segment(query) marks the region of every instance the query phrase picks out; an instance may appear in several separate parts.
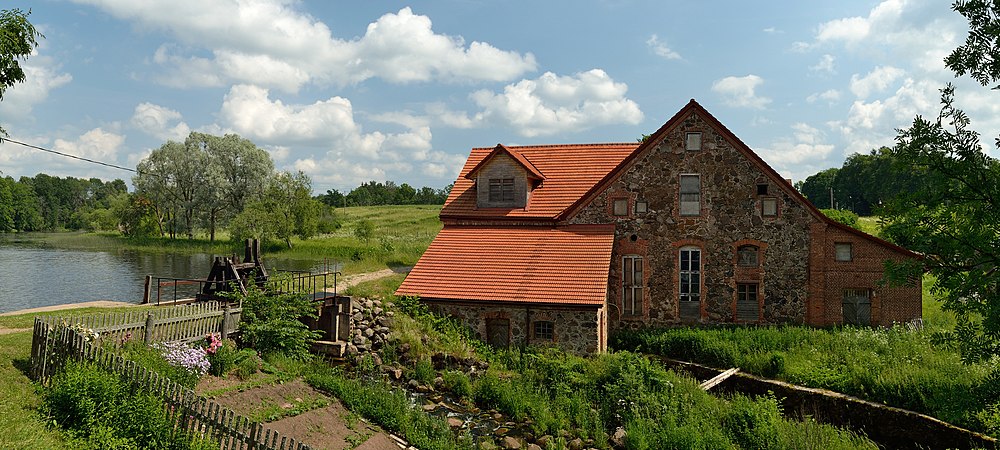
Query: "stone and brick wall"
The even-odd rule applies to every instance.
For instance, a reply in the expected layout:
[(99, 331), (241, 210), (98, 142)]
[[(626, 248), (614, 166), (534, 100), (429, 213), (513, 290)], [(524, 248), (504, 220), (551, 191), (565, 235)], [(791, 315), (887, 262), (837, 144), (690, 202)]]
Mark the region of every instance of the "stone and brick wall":
[[(907, 322), (921, 317), (921, 281), (917, 280), (906, 286), (890, 286), (880, 283), (885, 260), (899, 261), (907, 257), (893, 249), (826, 223), (816, 223), (811, 227), (810, 270), (810, 302), (808, 312), (808, 324), (823, 326), (843, 323), (843, 292), (848, 289), (871, 289), (871, 325), (890, 326), (894, 323)], [(836, 261), (835, 250), (837, 243), (850, 243), (852, 248), (852, 257), (850, 261)]]
[[(425, 298), (421, 300), (426, 303), (433, 312), (453, 317), (476, 332), (482, 341), (487, 341), (486, 319), (509, 319), (509, 340), (511, 346), (531, 345), (536, 346), (555, 346), (576, 354), (587, 354), (606, 350), (605, 308), (590, 307), (550, 306), (465, 302), (450, 300), (444, 301)], [(548, 321), (553, 323), (553, 340), (539, 339), (534, 336), (534, 321)]]
[[(816, 221), (808, 209), (794, 199), (787, 185), (769, 178), (727, 139), (696, 114), (691, 114), (657, 145), (634, 159), (618, 178), (571, 219), (571, 223), (616, 223), (616, 243), (609, 280), (610, 327), (656, 326), (679, 323), (679, 248), (688, 245), (700, 248), (702, 261), (701, 306), (695, 322), (733, 322), (737, 277), (747, 282), (759, 282), (762, 298), (761, 323), (804, 322), (808, 294), (810, 225)], [(641, 317), (629, 318), (620, 315), (622, 255), (638, 253), (627, 243), (638, 243), (646, 262), (645, 312)], [(683, 217), (679, 212), (679, 179), (682, 174), (698, 174), (701, 181), (701, 215)], [(760, 246), (759, 269), (737, 268), (735, 250), (740, 242)], [(648, 213), (637, 213), (630, 207), (628, 216), (614, 216), (609, 206), (611, 199), (624, 197), (648, 202)], [(778, 205), (777, 216), (765, 218), (760, 211), (762, 198), (776, 198)], [(702, 132), (702, 150), (684, 150), (687, 132)], [(758, 184), (766, 185), (767, 194), (758, 194)]]

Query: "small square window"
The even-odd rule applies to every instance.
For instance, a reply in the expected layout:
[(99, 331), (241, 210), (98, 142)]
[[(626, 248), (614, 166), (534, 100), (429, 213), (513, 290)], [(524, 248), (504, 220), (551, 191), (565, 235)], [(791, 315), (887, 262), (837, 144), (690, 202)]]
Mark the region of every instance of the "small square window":
[(635, 203), (635, 212), (640, 214), (643, 213), (647, 213), (648, 211), (648, 204), (645, 200), (640, 200)]
[(761, 206), (762, 216), (767, 217), (773, 217), (777, 216), (777, 199), (773, 197), (763, 198), (761, 201)]
[(534, 339), (541, 340), (552, 341), (554, 337), (554, 325), (552, 321), (534, 321)]
[(738, 265), (742, 267), (759, 267), (759, 260), (758, 255), (759, 249), (757, 246), (749, 245), (745, 245), (738, 248)]
[(628, 216), (628, 199), (613, 199), (613, 215), (618, 216)]
[(852, 261), (853, 257), (852, 252), (852, 243), (835, 243), (835, 257), (836, 261)]
[(760, 183), (762, 184), (757, 184), (757, 195), (767, 195), (768, 193), (768, 185), (765, 183)]
[(702, 146), (702, 134), (699, 132), (686, 133), (686, 150), (701, 150)]

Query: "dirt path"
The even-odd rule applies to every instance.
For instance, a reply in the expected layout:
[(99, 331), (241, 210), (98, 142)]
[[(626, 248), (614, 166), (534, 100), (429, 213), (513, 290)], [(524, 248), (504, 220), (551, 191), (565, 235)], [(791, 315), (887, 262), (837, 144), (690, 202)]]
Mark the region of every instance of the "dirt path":
[(0, 316), (9, 316), (38, 313), (91, 307), (100, 308), (112, 308), (121, 307), (140, 306), (134, 303), (103, 300), (101, 301), (95, 301), (57, 305), (47, 306), (0, 313)]
[(378, 271), (346, 276), (342, 281), (338, 282), (338, 290), (343, 290), (364, 282), (371, 281), (382, 278), (401, 273), (407, 273), (413, 268), (409, 266), (379, 270)]
[[(244, 416), (260, 419), (268, 415), (279, 415), (299, 409), (308, 409), (310, 405), (318, 406), (301, 413), (266, 422), (267, 426), (285, 436), (293, 437), (317, 449), (337, 449), (354, 448), (366, 450), (399, 450), (398, 446), (388, 433), (363, 421), (349, 411), (335, 398), (328, 397), (300, 380), (263, 386), (217, 396), (214, 401)], [(205, 377), (199, 387), (199, 391), (210, 390), (226, 384), (227, 380)]]

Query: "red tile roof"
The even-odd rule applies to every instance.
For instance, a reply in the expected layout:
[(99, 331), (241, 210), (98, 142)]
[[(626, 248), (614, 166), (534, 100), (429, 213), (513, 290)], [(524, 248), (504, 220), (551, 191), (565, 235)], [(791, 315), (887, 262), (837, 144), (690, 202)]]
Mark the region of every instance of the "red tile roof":
[(474, 168), (464, 175), (464, 177), (471, 180), (477, 171), (484, 166), (497, 154), (504, 153), (508, 155), (512, 158), (528, 172), (530, 178), (538, 180), (545, 180), (545, 176), (528, 160), (515, 148), (508, 147), (498, 144), (489, 155), (481, 160)]
[(571, 225), (554, 228), (523, 226), (445, 226), (397, 290), (396, 295), (418, 295), (424, 298), (434, 298), (485, 301), (550, 303), (574, 305), (603, 305), (606, 298), (614, 234), (614, 225)]
[(636, 143), (612, 143), (608, 144), (585, 144), (505, 147), (522, 165), (526, 163), (534, 168), (539, 174), (544, 175), (544, 181), (532, 191), (526, 208), (509, 209), (505, 208), (477, 208), (475, 187), (472, 180), (466, 177), (501, 146), (494, 148), (477, 148), (473, 149), (441, 212), (441, 219), (460, 218), (487, 218), (554, 219), (581, 198), (625, 159), (640, 144)]

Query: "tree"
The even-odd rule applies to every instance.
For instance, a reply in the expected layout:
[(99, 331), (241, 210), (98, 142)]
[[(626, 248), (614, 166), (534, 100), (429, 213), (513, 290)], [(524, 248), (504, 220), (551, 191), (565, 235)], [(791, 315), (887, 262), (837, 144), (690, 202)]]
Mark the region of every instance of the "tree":
[(830, 168), (810, 176), (805, 179), (799, 187), (800, 192), (818, 208), (825, 209), (831, 209), (835, 207), (831, 204), (832, 191), (838, 170), (837, 168)]
[[(26, 77), (23, 69), (20, 65), (20, 61), (29, 56), (37, 46), (36, 38), (44, 38), (26, 18), (31, 12), (25, 13), (19, 9), (0, 10), (0, 101), (7, 88), (17, 83), (24, 82)], [(7, 137), (7, 132), (0, 126), (0, 136)]]
[(261, 199), (252, 202), (231, 221), (230, 228), (231, 238), (239, 242), (248, 238), (256, 238), (265, 242), (274, 239), (280, 239), (287, 247), (292, 248), (291, 238), (294, 234), (303, 239), (311, 237), (317, 232), (320, 203), (311, 197), (311, 181), (308, 176), (301, 172), (294, 173), (282, 172), (271, 178), (267, 191)]
[[(942, 336), (958, 345), (966, 361), (974, 361), (1000, 354), (1000, 213), (1000, 162), (985, 153), (978, 134), (969, 128), (970, 118), (954, 105), (954, 87), (950, 83), (942, 91), (942, 109), (936, 118), (929, 120), (917, 115), (910, 127), (899, 131), (892, 153), (902, 163), (921, 175), (913, 190), (890, 201), (884, 213), (886, 224), (883, 234), (898, 243), (926, 255), (924, 263), (929, 271), (938, 277), (934, 290), (944, 301), (944, 307), (956, 313), (959, 320), (955, 330)], [(969, 19), (970, 33), (965, 45), (958, 48), (944, 62), (959, 76), (968, 73), (984, 87), (1000, 79), (1000, 48), (996, 44), (1000, 35), (1000, 3), (982, 0), (968, 1), (954, 2), (953, 9)], [(919, 275), (920, 267), (913, 264), (896, 265), (888, 264), (888, 274), (895, 280)]]
[(176, 234), (177, 219), (178, 213), (183, 221), (182, 231), (191, 239), (193, 238), (196, 212), (207, 195), (208, 186), (206, 180), (207, 157), (206, 153), (174, 141), (168, 141), (141, 161), (137, 167), (137, 174), (133, 179), (136, 192), (151, 200), (155, 205), (162, 236), (164, 220), (167, 222), (170, 237), (174, 238)]
[(218, 137), (200, 133), (192, 133), (188, 139), (207, 153), (208, 161), (206, 179), (210, 187), (206, 192), (205, 205), (209, 227), (211, 241), (215, 241), (215, 233), (218, 222), (223, 221), (237, 214), (244, 209), (248, 201), (255, 200), (262, 196), (267, 186), (267, 182), (274, 170), (274, 164), (267, 152), (259, 148), (251, 141), (234, 134), (228, 134), (222, 137)]

